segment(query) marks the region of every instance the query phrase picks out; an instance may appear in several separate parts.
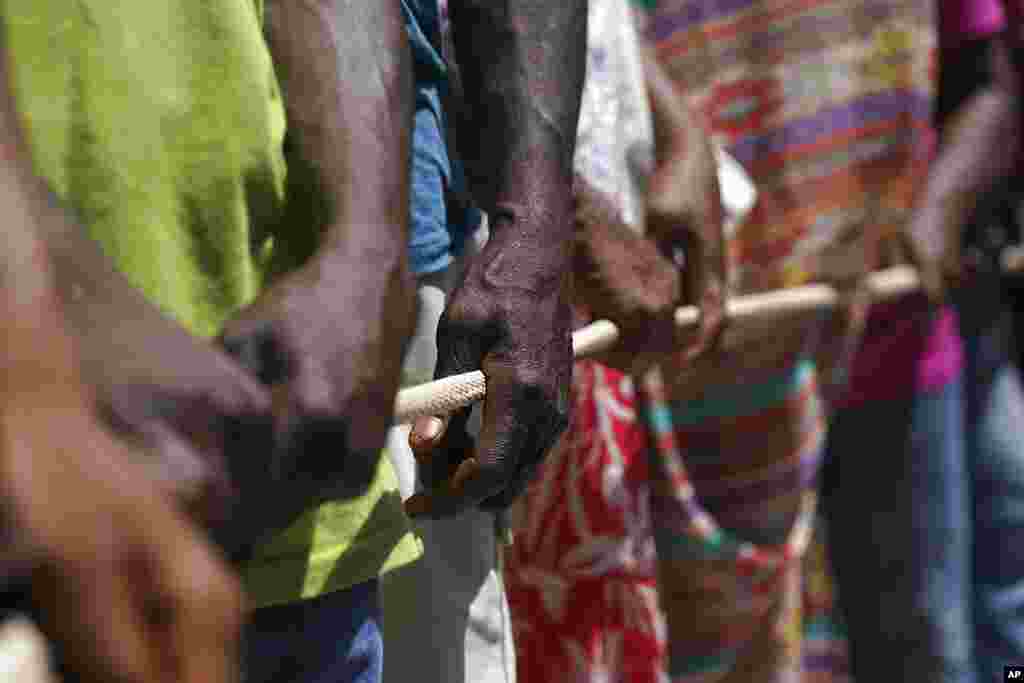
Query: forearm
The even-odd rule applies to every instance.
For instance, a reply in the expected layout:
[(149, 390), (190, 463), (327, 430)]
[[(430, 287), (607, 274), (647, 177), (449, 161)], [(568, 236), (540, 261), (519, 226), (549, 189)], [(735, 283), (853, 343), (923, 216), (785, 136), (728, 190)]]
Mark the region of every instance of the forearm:
[(653, 50), (648, 49), (643, 52), (642, 63), (644, 78), (651, 110), (655, 143), (655, 157), (663, 161), (671, 159), (675, 154), (684, 152), (689, 131), (696, 127), (682, 97), (676, 89), (670, 78), (658, 61), (657, 57)]
[(53, 395), (71, 394), (78, 385), (78, 374), (73, 344), (65, 325), (62, 307), (54, 286), (48, 252), (40, 239), (22, 228), (25, 224), (8, 216), (4, 231), (6, 254), (0, 267), (0, 313), (4, 321), (3, 341), (0, 345), (0, 403), (15, 402), (28, 391), (34, 394), (57, 388)]
[(473, 196), (491, 216), (492, 238), (500, 246), (526, 247), (539, 256), (528, 260), (517, 259), (519, 275), (534, 264), (542, 271), (564, 271), (568, 264), (568, 246), (572, 231), (571, 208), (572, 165), (585, 61), (587, 0), (451, 0), (450, 7), (454, 47), (460, 67), (463, 97), (459, 113), (459, 151), (463, 156)]
[(328, 256), (336, 250), (364, 249), (392, 262), (405, 256), (408, 217), (408, 182), (412, 111), (411, 61), (398, 0), (351, 2), (343, 0), (267, 0), (267, 40), (281, 81), (288, 122), (287, 152), (291, 172), (306, 174), (321, 198), (325, 231), (319, 253)]
[[(978, 198), (998, 181), (1013, 171), (1020, 158), (1021, 129), (1020, 92), (1019, 76), (1009, 59), (1005, 40), (992, 40), (992, 80), (966, 100), (950, 117), (941, 146), (925, 187), (923, 201), (941, 208), (948, 226), (961, 226), (968, 218)], [(944, 52), (943, 58), (951, 58)]]
[(689, 110), (687, 104), (651, 50), (646, 51), (643, 60), (644, 74), (654, 123), (656, 170), (648, 185), (648, 227), (657, 237), (658, 221), (683, 222), (681, 226), (661, 226), (670, 229), (680, 229), (687, 237), (687, 286), (699, 295), (687, 294), (695, 303), (705, 286), (724, 287), (727, 263), (724, 212), (718, 180), (718, 165), (709, 136)]

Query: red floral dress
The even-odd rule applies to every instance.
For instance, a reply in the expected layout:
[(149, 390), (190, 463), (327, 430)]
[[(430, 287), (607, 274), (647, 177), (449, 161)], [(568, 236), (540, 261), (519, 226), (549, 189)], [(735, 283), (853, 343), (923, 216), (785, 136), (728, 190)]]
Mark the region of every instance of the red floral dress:
[(567, 681), (651, 683), (668, 681), (665, 663), (665, 620), (658, 606), (655, 545), (650, 515), (650, 492), (644, 433), (637, 421), (632, 382), (621, 373), (592, 362), (580, 362), (574, 374), (574, 421), (570, 434), (548, 459), (521, 502), (521, 523), (507, 552), (505, 576), (517, 651), (517, 678), (524, 683), (558, 680)]

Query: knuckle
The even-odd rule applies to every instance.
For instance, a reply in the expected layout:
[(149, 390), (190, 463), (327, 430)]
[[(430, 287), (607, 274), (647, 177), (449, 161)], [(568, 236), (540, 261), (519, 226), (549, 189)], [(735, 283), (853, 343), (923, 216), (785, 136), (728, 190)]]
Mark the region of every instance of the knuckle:
[(523, 402), (531, 402), (538, 401), (542, 404), (553, 403), (555, 393), (550, 375), (546, 373), (539, 367), (520, 367), (513, 369), (511, 380), (516, 388), (517, 398)]
[(439, 321), (439, 331), (451, 335), (467, 335), (475, 333), (480, 327), (486, 323), (487, 317), (481, 309), (464, 299), (458, 299), (450, 303), (445, 309)]

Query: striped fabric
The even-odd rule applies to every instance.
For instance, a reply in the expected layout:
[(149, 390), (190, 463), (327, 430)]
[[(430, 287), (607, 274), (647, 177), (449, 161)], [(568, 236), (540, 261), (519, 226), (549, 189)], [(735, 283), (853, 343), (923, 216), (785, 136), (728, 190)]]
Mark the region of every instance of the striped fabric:
[(658, 558), (660, 599), (667, 616), (669, 668), (674, 683), (702, 683), (714, 681), (835, 681), (845, 679), (845, 649), (832, 620), (832, 589), (820, 544), (808, 549), (815, 532), (814, 477), (823, 445), (824, 422), (817, 396), (812, 365), (805, 360), (736, 396), (738, 400), (729, 401), (726, 391), (697, 401), (671, 403), (659, 370), (645, 374), (636, 390), (639, 413), (648, 435), (652, 517)]
[[(936, 69), (936, 41), (932, 0), (657, 0), (638, 10), (643, 32), (693, 108), (701, 112), (717, 141), (743, 165), (759, 191), (759, 202), (730, 242), (731, 291), (745, 293), (776, 289), (894, 264), (904, 259), (899, 235), (919, 194), (934, 147), (931, 119)], [(674, 681), (835, 681), (847, 678), (842, 626), (832, 619), (834, 600), (818, 528), (810, 547), (796, 560), (813, 520), (811, 497), (823, 442), (823, 421), (810, 368), (794, 360), (813, 350), (820, 331), (814, 319), (775, 320), (729, 332), (728, 353), (686, 366), (665, 363), (666, 390), (649, 377), (643, 384), (644, 421), (652, 436), (652, 476), (664, 479), (652, 502), (660, 574), (659, 587), (668, 622), (670, 667)], [(889, 353), (864, 384), (863, 395), (879, 396), (877, 381), (895, 377), (902, 392), (912, 392), (922, 358), (912, 351), (909, 357)], [(863, 348), (878, 348), (900, 330), (867, 339)], [(916, 329), (901, 334), (912, 349), (921, 347)], [(904, 301), (899, 316), (909, 318)]]
[[(936, 141), (931, 121), (937, 53), (932, 0), (659, 0), (653, 8), (636, 10), (646, 38), (695, 111), (701, 112), (715, 140), (746, 169), (758, 190), (759, 201), (730, 243), (731, 290), (740, 294), (784, 288), (891, 265), (905, 260), (900, 235), (920, 191)], [(757, 330), (737, 330), (734, 351), (743, 363), (705, 363), (685, 370), (685, 378), (666, 378), (701, 388), (735, 382), (738, 375), (760, 382), (763, 368), (778, 368), (792, 355), (810, 349), (818, 329), (812, 320), (788, 320)]]
[(799, 675), (808, 683), (837, 683), (846, 680), (846, 647), (832, 618), (833, 593), (821, 547), (813, 528), (813, 481), (821, 446), (822, 422), (811, 365), (803, 362), (739, 393), (743, 401), (727, 402), (724, 396), (709, 395), (704, 402), (670, 403), (658, 376), (650, 375), (637, 382), (589, 360), (576, 364), (573, 381), (573, 422), (561, 445), (544, 462), (520, 503), (515, 543), (508, 550), (505, 576), (515, 632), (518, 678), (523, 682), (558, 680), (667, 683), (670, 668), (677, 682), (780, 680)]
[[(927, 0), (661, 0), (655, 9), (640, 15), (661, 60), (697, 110), (704, 113), (714, 135), (751, 174), (762, 200), (741, 230), (733, 256), (741, 292), (802, 284), (820, 272), (827, 245), (846, 237), (851, 249), (834, 256), (855, 259), (862, 248), (877, 253), (907, 218), (932, 148), (931, 108), (935, 70), (935, 39), (932, 3)], [(876, 201), (866, 203), (869, 192)]]

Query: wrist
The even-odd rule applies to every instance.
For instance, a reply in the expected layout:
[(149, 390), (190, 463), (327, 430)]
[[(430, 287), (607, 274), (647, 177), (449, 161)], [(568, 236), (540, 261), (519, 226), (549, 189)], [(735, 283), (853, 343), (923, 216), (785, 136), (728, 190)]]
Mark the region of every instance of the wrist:
[[(545, 298), (564, 296), (568, 277), (571, 272), (571, 234), (563, 236), (547, 229), (550, 224), (525, 220), (506, 215), (490, 221), (490, 235), (485, 248), (478, 260), (479, 268), (470, 270), (470, 276), (477, 271), (487, 289), (510, 289), (526, 291), (537, 297)], [(563, 221), (571, 226), (571, 220)]]

